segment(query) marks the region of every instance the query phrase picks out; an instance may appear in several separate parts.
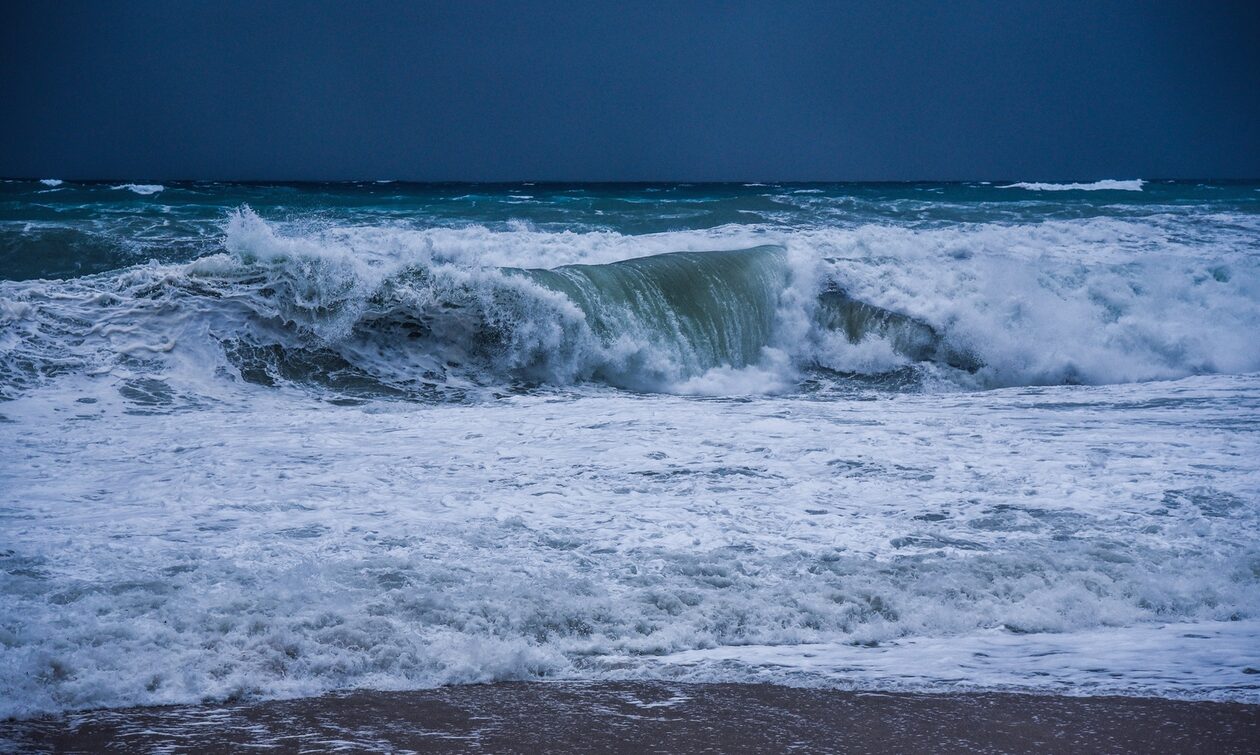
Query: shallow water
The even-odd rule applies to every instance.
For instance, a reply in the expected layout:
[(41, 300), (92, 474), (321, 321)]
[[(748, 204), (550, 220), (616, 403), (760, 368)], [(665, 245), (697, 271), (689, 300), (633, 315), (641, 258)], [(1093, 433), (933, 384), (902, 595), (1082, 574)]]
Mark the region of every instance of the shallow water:
[(1150, 753), (1234, 752), (1251, 750), (1260, 729), (1260, 707), (1232, 703), (1176, 701), (1150, 698), (1043, 696), (999, 693), (961, 694), (867, 693), (754, 684), (701, 684), (666, 682), (587, 682), (469, 684), (403, 692), (354, 691), (293, 700), (101, 710), (46, 719), (0, 722), (0, 742), (18, 750), (141, 752), (147, 753), (260, 749), (374, 752), (615, 753), (756, 753), (785, 751), (891, 753), (914, 751), (1018, 752), (1050, 749), (1069, 752)]
[(1022, 689), (1260, 701), (1260, 340), (1260, 186), (1140, 183), (1046, 191), (1041, 185), (651, 186), (165, 185), (0, 183), (0, 681), (5, 715), (243, 696), (287, 697), (362, 686), (399, 689), (463, 682), (537, 678), (756, 681), (860, 689)]

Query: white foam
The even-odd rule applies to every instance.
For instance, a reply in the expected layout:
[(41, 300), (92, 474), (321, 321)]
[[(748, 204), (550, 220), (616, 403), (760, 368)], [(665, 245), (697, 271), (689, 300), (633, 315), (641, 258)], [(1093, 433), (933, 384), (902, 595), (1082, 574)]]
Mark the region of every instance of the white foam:
[[(1260, 326), (1260, 256), (1253, 222), (1236, 215), (1237, 230), (1221, 231), (1202, 225), (1190, 239), (1176, 222), (1135, 222), (1106, 218), (1017, 225), (989, 224), (920, 229), (875, 225), (792, 234), (788, 245), (826, 260), (821, 272), (860, 300), (921, 319), (941, 332), (959, 349), (974, 353), (983, 363), (981, 384), (1004, 385), (1064, 382), (1111, 383), (1174, 378), (1209, 372), (1243, 373), (1260, 370), (1260, 344), (1248, 335)], [(847, 345), (817, 346), (823, 364)]]
[(0, 466), (6, 524), (0, 531), (1, 716), (101, 706), (191, 702), (234, 695), (292, 696), (350, 687), (400, 688), (497, 679), (678, 676), (853, 686), (904, 683), (932, 689), (1009, 684), (1050, 671), (1052, 685), (1107, 688), (1256, 701), (1243, 669), (1254, 662), (1260, 589), (1254, 570), (1260, 536), (1257, 434), (1228, 430), (1254, 420), (1260, 377), (1200, 377), (1176, 383), (997, 390), (978, 394), (901, 395), (868, 402), (784, 397), (712, 400), (592, 390), (470, 404), (338, 406), (301, 394), (247, 385), (209, 398), (148, 400), (198, 365), (191, 359), (158, 376), (77, 377), (3, 404), (0, 445), (18, 463)]
[[(1258, 701), (1254, 679), (1260, 556), (1260, 436), (1253, 431), (1260, 399), (1260, 221), (1245, 212), (1185, 213), (1173, 208), (1140, 217), (789, 227), (736, 226), (653, 234), (553, 231), (522, 223), (441, 228), (266, 221), (246, 209), (228, 219), (223, 251), (189, 264), (146, 264), (107, 274), (57, 281), (0, 281), (0, 418), (0, 621), (0, 715), (249, 696), (292, 696), (350, 687), (401, 688), (499, 679), (653, 677), (945, 690), (962, 687), (1168, 695)], [(498, 268), (604, 263), (663, 252), (745, 248), (781, 244), (788, 263), (771, 342), (754, 365), (712, 367), (656, 386), (693, 397), (618, 391), (593, 381), (589, 364), (666, 373), (635, 338), (593, 343), (573, 302)], [(947, 370), (913, 393), (798, 391), (811, 366), (873, 374), (907, 365), (885, 338), (852, 343), (813, 325), (818, 292), (827, 286), (926, 323), (985, 362), (976, 375)], [(494, 349), (504, 370), (540, 358), (556, 386), (522, 391), (493, 374), (449, 374), (441, 385), (460, 401), (348, 401), (356, 378), (336, 358), (398, 384), (450, 366), (414, 345), (425, 327), (451, 327), (453, 341), (478, 336), (447, 310), (518, 324)], [(240, 341), (313, 353), (337, 388), (311, 387), (278, 370), (267, 386), (226, 355)], [(394, 313), (408, 326), (365, 338), (355, 328)], [(1103, 385), (1037, 387), (1066, 380)]]
[(110, 187), (115, 190), (128, 190), (141, 195), (151, 195), (165, 190), (165, 186), (158, 184), (141, 184), (129, 183)]
[(736, 396), (764, 395), (788, 392), (794, 389), (796, 374), (788, 355), (779, 349), (767, 348), (760, 363), (740, 368), (723, 365), (709, 369), (702, 374), (686, 378), (666, 387), (669, 392), (684, 395)]
[(61, 186), (64, 182), (60, 179), (41, 179), (40, 183), (46, 186), (53, 187)]
[[(736, 677), (752, 682), (883, 690), (1004, 690), (1045, 694), (1155, 696), (1260, 702), (1260, 685), (1251, 679), (1260, 668), (1260, 620), (1230, 622), (1150, 623), (1121, 627), (1104, 627), (1067, 633), (1023, 635), (997, 629), (955, 636), (914, 637), (868, 646), (858, 644), (742, 645), (690, 650), (651, 659), (655, 674), (688, 681), (729, 680)], [(609, 667), (637, 666), (635, 659), (609, 658)]]
[(1127, 180), (1106, 179), (1087, 183), (1057, 183), (1035, 182), (1020, 182), (999, 187), (1000, 188), (1016, 188), (1034, 191), (1097, 191), (1101, 190), (1118, 191), (1142, 191), (1145, 181), (1141, 179)]
[[(976, 374), (942, 371), (939, 384), (967, 388), (1071, 382), (1108, 384), (1260, 370), (1260, 343), (1250, 336), (1260, 324), (1260, 229), (1248, 217), (1227, 213), (1200, 219), (1191, 237), (1179, 218), (1053, 220), (1029, 224), (962, 224), (918, 229), (883, 225), (774, 231), (744, 226), (632, 236), (603, 231), (548, 232), (517, 224), (501, 230), (479, 226), (415, 229), (386, 226), (314, 227), (291, 223), (268, 223), (247, 208), (232, 215), (226, 227), (226, 253), (183, 265), (135, 268), (115, 279), (65, 281), (55, 284), (56, 306), (31, 310), (22, 333), (61, 332), (44, 317), (72, 317), (144, 334), (157, 349), (198, 355), (210, 371), (219, 340), (255, 328), (241, 317), (278, 315), (306, 329), (371, 373), (398, 379), (440, 367), (443, 356), (402, 350), (410, 341), (385, 334), (378, 341), (348, 340), (357, 322), (378, 313), (380, 296), (416, 312), (481, 312), (511, 338), (498, 367), (510, 371), (530, 367), (530, 378), (562, 385), (613, 370), (630, 386), (688, 393), (763, 390), (777, 393), (814, 367), (876, 375), (910, 364), (883, 336), (850, 344), (842, 333), (818, 328), (813, 318), (819, 290), (838, 285), (857, 299), (927, 324), (943, 336), (949, 348), (983, 365)], [(597, 339), (565, 297), (504, 274), (499, 268), (604, 263), (669, 251), (745, 248), (764, 243), (786, 246), (791, 272), (765, 353), (788, 355), (727, 374), (720, 360), (694, 368), (652, 347), (652, 335), (624, 329), (612, 342)], [(112, 338), (35, 345), (13, 337), (7, 358), (15, 364), (46, 358), (107, 365), (132, 348)], [(131, 301), (129, 292), (156, 286), (184, 292), (215, 286), (218, 298), (199, 302), (179, 296), (191, 309), (174, 319), (147, 294)], [(0, 284), (0, 298), (26, 302), (53, 294), (46, 282)], [(121, 294), (128, 306), (102, 305)], [(427, 271), (422, 277), (405, 277), (407, 270)]]

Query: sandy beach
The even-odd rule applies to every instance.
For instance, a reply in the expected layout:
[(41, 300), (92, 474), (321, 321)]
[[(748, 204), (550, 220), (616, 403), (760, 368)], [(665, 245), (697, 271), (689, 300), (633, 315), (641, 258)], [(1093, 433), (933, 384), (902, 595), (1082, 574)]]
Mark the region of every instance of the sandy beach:
[(1089, 752), (1236, 753), (1260, 751), (1260, 706), (1147, 698), (1042, 696), (987, 693), (965, 694), (864, 693), (759, 685), (650, 683), (500, 683), (408, 692), (357, 692), (286, 701), (105, 710), (48, 719), (0, 724), (0, 742), (20, 751), (91, 752), (223, 751), (263, 748), (278, 752), (377, 751), (529, 753), (534, 752), (963, 752)]

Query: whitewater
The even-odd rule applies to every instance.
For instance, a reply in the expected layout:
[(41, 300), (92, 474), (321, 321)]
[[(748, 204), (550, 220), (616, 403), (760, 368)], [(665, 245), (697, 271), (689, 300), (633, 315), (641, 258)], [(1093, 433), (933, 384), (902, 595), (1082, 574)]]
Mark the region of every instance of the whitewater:
[(0, 690), (0, 717), (122, 706), (305, 696), (352, 688), (399, 689), (514, 679), (749, 681), (842, 689), (1005, 690), (1260, 701), (1260, 184), (1121, 180), (1075, 183), (759, 185), (515, 185), (102, 183), (49, 179), (0, 183)]

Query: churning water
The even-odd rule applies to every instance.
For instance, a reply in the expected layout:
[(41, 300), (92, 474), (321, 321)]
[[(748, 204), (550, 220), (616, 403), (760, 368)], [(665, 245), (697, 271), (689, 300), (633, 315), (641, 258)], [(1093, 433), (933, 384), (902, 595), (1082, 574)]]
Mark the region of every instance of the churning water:
[(89, 184), (48, 180), (0, 183), (0, 682), (3, 716), (81, 708), (542, 677), (749, 680), (854, 688), (1017, 688), (1082, 694), (1115, 692), (1260, 701), (1260, 185), (1191, 183), (597, 186)]

